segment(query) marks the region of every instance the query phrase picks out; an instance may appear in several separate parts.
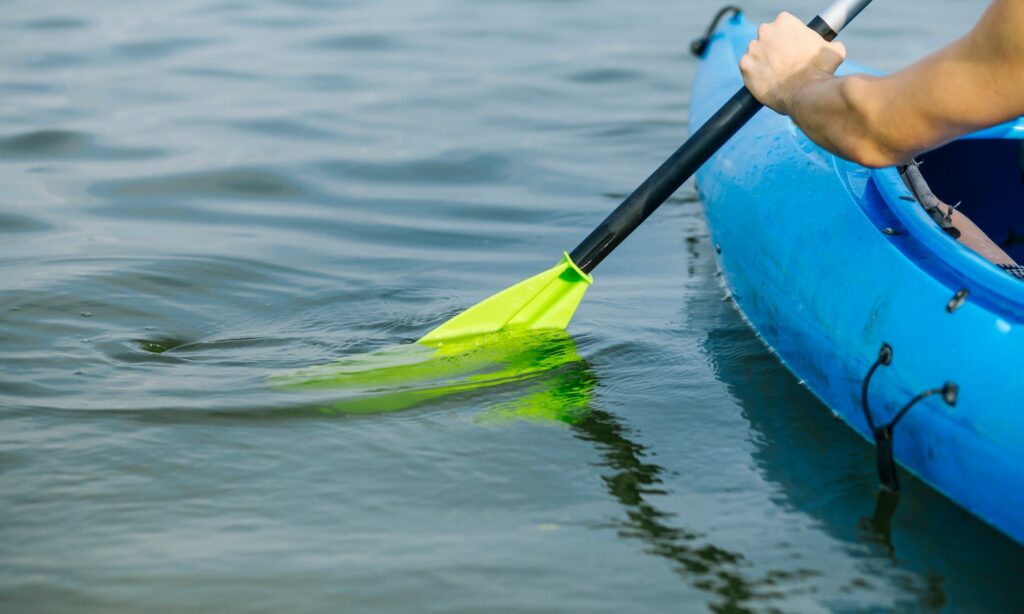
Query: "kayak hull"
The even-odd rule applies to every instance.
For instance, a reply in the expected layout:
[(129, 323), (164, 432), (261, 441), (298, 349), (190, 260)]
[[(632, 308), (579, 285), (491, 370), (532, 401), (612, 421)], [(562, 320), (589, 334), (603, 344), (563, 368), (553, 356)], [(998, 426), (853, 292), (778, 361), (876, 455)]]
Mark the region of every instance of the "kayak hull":
[[(953, 381), (960, 389), (955, 408), (936, 395), (912, 408), (894, 431), (894, 450), (898, 464), (1020, 543), (1024, 543), (1024, 341), (1024, 286), (946, 236), (914, 201), (894, 168), (871, 170), (840, 159), (816, 146), (787, 118), (763, 109), (697, 173), (697, 181), (724, 280), (736, 306), (783, 363), (839, 417), (872, 442), (862, 403), (861, 387), (884, 342), (894, 350), (891, 365), (877, 369), (868, 393), (876, 423), (884, 423), (917, 394)], [(727, 22), (712, 39), (695, 81), (690, 126), (697, 127), (742, 85), (736, 64), (755, 30), (739, 16)], [(1019, 138), (1020, 131), (1009, 125), (977, 138)], [(953, 299), (966, 289), (964, 301)]]

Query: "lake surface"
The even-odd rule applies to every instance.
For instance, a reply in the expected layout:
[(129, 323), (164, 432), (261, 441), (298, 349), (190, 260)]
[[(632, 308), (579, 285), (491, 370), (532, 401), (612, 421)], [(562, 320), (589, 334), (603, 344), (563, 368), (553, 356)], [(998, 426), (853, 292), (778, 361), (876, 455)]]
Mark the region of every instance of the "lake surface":
[[(686, 51), (720, 3), (472, 0), (375, 2), (185, 0), (181, 2), (7, 3), (0, 25), (0, 607), (6, 611), (116, 611), (579, 612), (905, 610), (1022, 611), (1024, 550), (911, 478), (893, 516), (878, 497), (872, 448), (843, 425), (778, 363), (725, 300), (695, 190), (688, 184), (601, 266), (567, 336), (523, 349), (515, 375), (476, 385), (285, 386), (279, 378), (297, 369), (395, 352), (475, 301), (556, 263), (683, 140), (695, 61)], [(853, 59), (885, 69), (895, 69), (968, 30), (985, 3), (917, 0), (873, 5), (844, 36)], [(809, 18), (819, 5), (795, 0), (785, 8)], [(770, 18), (774, 4), (750, 5), (754, 19)]]

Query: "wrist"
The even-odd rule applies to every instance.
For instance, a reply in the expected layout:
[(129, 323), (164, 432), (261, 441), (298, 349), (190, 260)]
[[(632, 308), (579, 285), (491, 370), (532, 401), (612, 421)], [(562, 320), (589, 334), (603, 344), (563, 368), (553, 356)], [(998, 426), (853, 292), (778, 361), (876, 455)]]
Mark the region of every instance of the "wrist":
[(814, 67), (809, 67), (804, 70), (793, 75), (778, 89), (774, 104), (768, 105), (781, 114), (792, 116), (799, 108), (803, 100), (815, 84), (834, 78), (832, 74)]

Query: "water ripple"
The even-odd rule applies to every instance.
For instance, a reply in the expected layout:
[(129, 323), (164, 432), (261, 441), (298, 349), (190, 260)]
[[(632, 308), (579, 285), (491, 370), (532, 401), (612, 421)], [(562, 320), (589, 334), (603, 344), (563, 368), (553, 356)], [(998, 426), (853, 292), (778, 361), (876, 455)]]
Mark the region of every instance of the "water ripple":
[(84, 28), (90, 25), (88, 21), (80, 18), (55, 16), (46, 18), (31, 20), (22, 23), (19, 27), (31, 30), (71, 30)]
[(114, 56), (134, 61), (139, 60), (153, 60), (166, 58), (177, 54), (185, 50), (192, 49), (202, 46), (208, 45), (213, 41), (203, 38), (166, 38), (158, 40), (147, 40), (116, 45), (110, 48), (110, 53)]
[(508, 158), (492, 153), (465, 151), (451, 151), (434, 157), (412, 160), (370, 162), (359, 160), (339, 160), (321, 163), (320, 168), (333, 174), (372, 181), (385, 180), (395, 182), (469, 184), (488, 184), (498, 181), (506, 181), (516, 178), (515, 166)]
[(114, 198), (127, 197), (157, 201), (167, 199), (184, 200), (197, 198), (266, 199), (292, 199), (306, 197), (309, 193), (300, 183), (293, 181), (283, 174), (275, 170), (250, 167), (185, 173), (98, 182), (90, 189), (96, 195)]
[(41, 232), (54, 228), (51, 224), (46, 223), (32, 216), (0, 212), (0, 233), (18, 233)]
[(572, 81), (579, 83), (590, 84), (618, 84), (639, 79), (644, 74), (638, 70), (619, 68), (600, 68), (572, 73), (567, 77)]
[(273, 117), (261, 119), (243, 120), (231, 123), (241, 131), (262, 133), (271, 136), (302, 140), (325, 140), (338, 136), (335, 131), (313, 126), (309, 123), (290, 118)]
[(335, 51), (341, 51), (374, 52), (399, 50), (403, 46), (401, 40), (391, 35), (370, 33), (356, 33), (319, 39), (309, 44), (313, 49), (323, 49)]
[(83, 66), (87, 64), (89, 60), (87, 57), (76, 53), (54, 52), (37, 54), (29, 56), (23, 61), (22, 66), (29, 69), (37, 70), (60, 69), (70, 68)]
[(136, 160), (158, 157), (164, 154), (163, 150), (150, 147), (118, 147), (101, 144), (94, 135), (77, 131), (57, 129), (45, 129), (20, 133), (5, 137), (0, 137), (0, 160), (5, 159), (31, 160), (38, 159), (65, 159)]

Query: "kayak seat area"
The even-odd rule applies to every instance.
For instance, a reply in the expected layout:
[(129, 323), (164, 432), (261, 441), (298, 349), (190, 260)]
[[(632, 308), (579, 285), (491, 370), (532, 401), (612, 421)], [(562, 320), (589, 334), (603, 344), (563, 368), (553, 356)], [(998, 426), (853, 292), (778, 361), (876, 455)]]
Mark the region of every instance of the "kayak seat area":
[(958, 210), (966, 215), (986, 233), (992, 241), (999, 245), (1018, 263), (1024, 263), (1024, 141), (1009, 139), (961, 139), (918, 157), (921, 173), (937, 197), (949, 204), (961, 203)]

